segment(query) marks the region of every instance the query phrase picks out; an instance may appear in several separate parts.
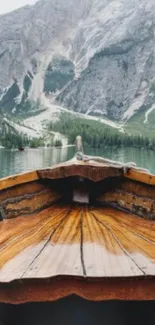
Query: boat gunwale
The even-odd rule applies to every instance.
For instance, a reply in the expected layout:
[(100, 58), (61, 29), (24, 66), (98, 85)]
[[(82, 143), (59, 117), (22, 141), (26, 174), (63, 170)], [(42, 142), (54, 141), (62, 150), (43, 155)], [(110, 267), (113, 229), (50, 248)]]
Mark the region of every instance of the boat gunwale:
[(25, 279), (15, 280), (8, 283), (0, 283), (0, 303), (21, 304), (35, 302), (40, 302), (55, 301), (72, 295), (76, 295), (87, 300), (96, 301), (121, 300), (126, 301), (148, 301), (155, 300), (155, 276), (120, 277), (94, 278), (87, 278), (68, 276), (56, 276), (51, 278)]
[[(44, 168), (17, 174), (6, 177), (0, 179), (0, 191), (9, 189), (9, 188), (39, 180), (46, 179), (58, 179), (67, 178), (73, 176), (77, 176), (81, 177), (82, 176), (87, 179), (90, 179), (95, 182), (100, 181), (111, 176), (103, 177), (101, 175), (101, 178), (96, 180), (94, 175), (92, 178), (88, 175), (85, 176), (84, 171), (86, 168), (89, 169), (96, 168), (96, 170), (100, 169), (100, 170), (104, 171), (104, 169), (112, 169), (112, 170), (120, 173), (120, 175), (112, 175), (111, 177), (123, 176), (125, 178), (142, 183), (154, 186), (155, 184), (155, 175), (142, 170), (139, 168), (130, 167), (124, 172), (123, 166), (119, 165), (114, 166), (114, 165), (99, 163), (92, 161), (87, 162), (75, 160), (71, 160), (66, 162), (55, 165), (51, 167)], [(70, 176), (65, 175), (65, 171), (73, 168), (74, 170)], [(78, 172), (78, 167), (81, 167), (83, 169), (82, 174)], [(41, 176), (44, 174), (46, 174), (46, 177)], [(95, 170), (93, 170), (94, 174), (95, 175)], [(48, 172), (50, 176), (47, 176)], [(121, 174), (122, 170), (122, 176)]]

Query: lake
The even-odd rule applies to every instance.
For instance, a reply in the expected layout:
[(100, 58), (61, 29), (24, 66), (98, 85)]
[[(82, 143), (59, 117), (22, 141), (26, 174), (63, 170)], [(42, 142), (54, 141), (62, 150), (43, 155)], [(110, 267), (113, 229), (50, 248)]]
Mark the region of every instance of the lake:
[[(73, 157), (75, 153), (75, 147), (68, 147), (61, 149), (55, 148), (27, 149), (21, 153), (17, 150), (0, 149), (0, 178), (19, 173), (23, 172), (37, 169), (51, 166), (60, 162), (63, 162)], [(136, 162), (137, 166), (146, 168), (150, 170), (150, 172), (155, 173), (155, 151), (131, 148), (118, 148), (120, 149), (112, 148), (104, 148), (104, 150), (99, 149), (85, 148), (85, 153), (91, 155), (95, 155), (123, 162)]]

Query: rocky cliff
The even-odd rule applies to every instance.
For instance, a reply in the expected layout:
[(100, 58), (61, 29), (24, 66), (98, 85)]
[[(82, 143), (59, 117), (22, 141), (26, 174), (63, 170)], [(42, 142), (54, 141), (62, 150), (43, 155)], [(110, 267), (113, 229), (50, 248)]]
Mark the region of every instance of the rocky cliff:
[(154, 108), (155, 98), (155, 0), (148, 0), (45, 0), (40, 0), (33, 6), (27, 6), (5, 15), (0, 16), (0, 109), (3, 114), (26, 114), (40, 108), (52, 107), (56, 105), (81, 113), (104, 117), (116, 121), (127, 121), (138, 112), (151, 113)]

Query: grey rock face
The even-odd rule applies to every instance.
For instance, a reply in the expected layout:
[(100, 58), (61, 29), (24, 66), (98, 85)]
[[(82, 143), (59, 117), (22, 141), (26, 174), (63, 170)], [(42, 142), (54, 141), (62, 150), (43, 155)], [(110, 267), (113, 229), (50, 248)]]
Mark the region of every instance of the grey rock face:
[(74, 65), (72, 62), (72, 61), (66, 59), (66, 58), (58, 56), (54, 57), (53, 58), (47, 69), (45, 74), (44, 85), (44, 92), (46, 93), (50, 93), (55, 92), (58, 90), (60, 90), (68, 84), (69, 82), (74, 80), (75, 74), (74, 69)]
[[(152, 91), (155, 77), (155, 0), (64, 0), (40, 0), (33, 6), (28, 6), (6, 15), (0, 16), (0, 90), (1, 94), (0, 107), (14, 112), (17, 105), (24, 101), (40, 101), (51, 93), (55, 94), (55, 100), (67, 108), (73, 110), (87, 114), (104, 116), (116, 120), (128, 120), (136, 111), (145, 106), (151, 106), (155, 100), (155, 92)], [(15, 83), (18, 87), (20, 93), (10, 95), (10, 89)], [(9, 92), (10, 103), (3, 104)]]

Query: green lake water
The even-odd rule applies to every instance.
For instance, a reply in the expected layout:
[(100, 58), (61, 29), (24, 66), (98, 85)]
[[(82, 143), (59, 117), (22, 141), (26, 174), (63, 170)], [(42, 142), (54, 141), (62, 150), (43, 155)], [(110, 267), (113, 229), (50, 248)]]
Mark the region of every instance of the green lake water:
[[(70, 148), (56, 149), (58, 148), (40, 149), (27, 149), (23, 152), (19, 152), (18, 150), (12, 150), (0, 149), (0, 178), (19, 173), (23, 172), (51, 166), (60, 162), (62, 162), (72, 158), (75, 152), (75, 147), (68, 147)], [(99, 149), (99, 150), (89, 148), (85, 148), (85, 153), (91, 155), (96, 155), (123, 162), (136, 162), (137, 166), (147, 168), (151, 172), (155, 174), (155, 151), (146, 150), (131, 148), (122, 148), (118, 149), (114, 148), (104, 148), (104, 150)]]

